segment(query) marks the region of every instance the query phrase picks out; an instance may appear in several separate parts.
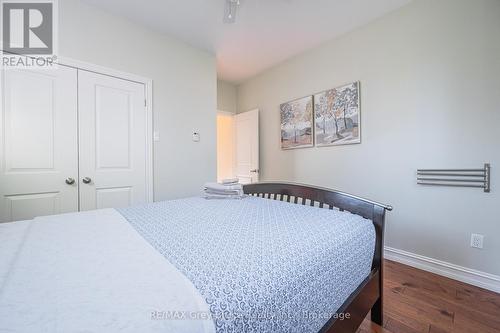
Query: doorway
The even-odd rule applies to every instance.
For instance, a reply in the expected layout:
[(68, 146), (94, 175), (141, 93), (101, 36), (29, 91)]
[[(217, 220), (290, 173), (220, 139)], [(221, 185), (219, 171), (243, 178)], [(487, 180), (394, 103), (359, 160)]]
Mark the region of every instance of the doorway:
[(217, 117), (217, 179), (220, 183), (223, 179), (238, 178), (239, 182), (244, 184), (259, 182), (259, 111), (258, 109), (236, 114), (224, 112), (218, 112)]
[(217, 181), (220, 182), (224, 179), (234, 178), (234, 165), (235, 161), (234, 157), (235, 153), (234, 138), (234, 114), (222, 111), (218, 111), (217, 116)]

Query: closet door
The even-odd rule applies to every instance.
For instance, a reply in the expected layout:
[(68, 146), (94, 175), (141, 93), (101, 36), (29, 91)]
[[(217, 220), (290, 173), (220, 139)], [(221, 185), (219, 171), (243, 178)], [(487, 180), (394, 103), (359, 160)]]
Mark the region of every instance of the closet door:
[(38, 216), (78, 211), (77, 102), (77, 71), (60, 65), (57, 69), (32, 70), (20, 69), (1, 70), (0, 135), (0, 222), (30, 219)]
[(143, 84), (85, 71), (78, 71), (79, 121), (80, 210), (86, 210), (113, 207), (123, 207), (146, 202), (146, 150), (147, 116), (145, 104), (145, 88)]

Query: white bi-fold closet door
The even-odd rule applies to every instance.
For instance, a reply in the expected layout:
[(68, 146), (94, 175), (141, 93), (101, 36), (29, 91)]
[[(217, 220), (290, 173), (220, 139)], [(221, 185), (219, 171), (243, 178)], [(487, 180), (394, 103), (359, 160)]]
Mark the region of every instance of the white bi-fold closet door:
[(147, 202), (147, 112), (145, 106), (145, 84), (60, 65), (57, 69), (43, 70), (9, 69), (2, 72), (1, 89), (0, 147), (0, 222), (29, 219), (39, 216), (110, 207), (120, 207)]
[(99, 208), (128, 206), (146, 201), (147, 119), (145, 103), (145, 89), (143, 84), (85, 71), (80, 71), (78, 75), (79, 142), (80, 204), (80, 210), (89, 210)]
[[(78, 157), (77, 106), (77, 70), (61, 66), (56, 70), (26, 70), (16, 69), (2, 70), (1, 85), (0, 148), (0, 222), (30, 219), (35, 216), (78, 211)], [(65, 179), (69, 182), (73, 177), (75, 184), (66, 184)]]

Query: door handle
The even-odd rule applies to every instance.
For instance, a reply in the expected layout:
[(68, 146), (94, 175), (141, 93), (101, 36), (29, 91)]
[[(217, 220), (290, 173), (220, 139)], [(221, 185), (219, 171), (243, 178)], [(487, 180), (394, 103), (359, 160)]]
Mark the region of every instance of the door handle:
[(259, 173), (259, 169), (254, 169), (249, 171), (252, 173)]
[(86, 184), (90, 184), (92, 180), (90, 180), (92, 179), (88, 177), (84, 177), (82, 180), (83, 183)]
[(69, 177), (69, 178), (66, 179), (65, 182), (67, 185), (73, 185), (75, 183), (75, 179)]

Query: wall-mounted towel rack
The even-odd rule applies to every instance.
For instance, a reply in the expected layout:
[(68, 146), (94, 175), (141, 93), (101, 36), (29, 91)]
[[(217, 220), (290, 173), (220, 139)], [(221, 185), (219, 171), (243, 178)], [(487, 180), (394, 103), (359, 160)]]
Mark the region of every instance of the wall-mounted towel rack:
[(485, 192), (490, 192), (490, 163), (485, 163), (484, 168), (478, 169), (417, 169), (417, 184), (423, 185), (438, 186), (467, 187), (474, 188), (483, 188)]

